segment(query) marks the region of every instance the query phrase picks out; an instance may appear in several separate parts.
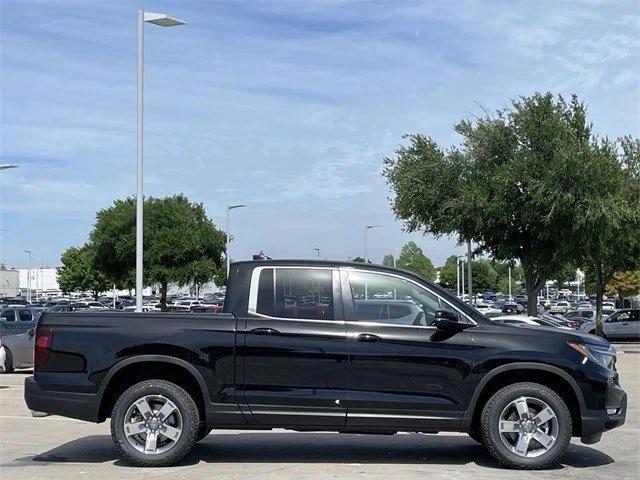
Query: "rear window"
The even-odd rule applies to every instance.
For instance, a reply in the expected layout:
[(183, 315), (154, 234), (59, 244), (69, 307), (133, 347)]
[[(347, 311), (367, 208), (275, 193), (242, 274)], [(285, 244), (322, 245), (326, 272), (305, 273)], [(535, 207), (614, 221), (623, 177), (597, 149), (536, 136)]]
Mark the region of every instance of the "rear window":
[(262, 270), (259, 276), (256, 309), (257, 313), (273, 317), (297, 319), (311, 319), (334, 320), (333, 308), (332, 273), (330, 269), (304, 268), (276, 268)]

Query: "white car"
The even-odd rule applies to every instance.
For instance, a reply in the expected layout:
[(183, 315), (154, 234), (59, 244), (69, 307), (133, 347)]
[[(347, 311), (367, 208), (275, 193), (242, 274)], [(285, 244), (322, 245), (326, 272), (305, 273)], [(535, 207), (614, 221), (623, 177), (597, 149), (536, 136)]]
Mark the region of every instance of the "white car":
[(565, 301), (557, 301), (551, 305), (549, 309), (549, 313), (553, 313), (560, 314), (564, 315), (570, 308), (570, 306), (569, 302)]
[(173, 305), (173, 310), (178, 311), (191, 311), (192, 307), (197, 306), (199, 306), (203, 303), (199, 300), (178, 300), (180, 301), (176, 301)]

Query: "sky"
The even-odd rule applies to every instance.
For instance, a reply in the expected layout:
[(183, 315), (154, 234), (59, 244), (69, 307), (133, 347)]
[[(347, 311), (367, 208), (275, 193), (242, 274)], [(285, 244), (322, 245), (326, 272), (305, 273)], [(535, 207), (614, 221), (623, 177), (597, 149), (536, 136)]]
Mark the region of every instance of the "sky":
[(231, 212), (232, 259), (244, 259), (261, 250), (276, 258), (313, 258), (318, 247), (322, 258), (347, 259), (363, 254), (363, 225), (382, 224), (368, 235), (368, 253), (375, 262), (413, 239), (438, 266), (449, 255), (466, 251), (452, 239), (403, 233), (403, 223), (395, 219), (389, 204), (390, 190), (381, 176), (382, 159), (403, 143), (403, 134), (424, 132), (445, 148), (461, 142), (452, 126), (460, 120), (505, 107), (511, 98), (545, 90), (564, 95), (578, 94), (586, 103), (597, 134), (615, 137), (629, 133), (640, 138), (640, 3), (636, 1), (396, 1), (272, 2), (156, 1), (57, 1), (1, 0), (0, 9), (1, 163), (17, 163), (20, 168), (0, 171), (0, 261), (12, 266), (26, 266), (26, 249), (33, 251), (34, 264), (57, 265), (63, 249), (85, 243), (98, 210), (135, 191), (136, 145), (136, 9), (168, 13), (189, 23), (176, 28), (145, 26), (145, 195), (162, 196), (183, 193), (204, 206), (216, 225), (225, 228), (225, 204), (246, 203), (249, 207)]

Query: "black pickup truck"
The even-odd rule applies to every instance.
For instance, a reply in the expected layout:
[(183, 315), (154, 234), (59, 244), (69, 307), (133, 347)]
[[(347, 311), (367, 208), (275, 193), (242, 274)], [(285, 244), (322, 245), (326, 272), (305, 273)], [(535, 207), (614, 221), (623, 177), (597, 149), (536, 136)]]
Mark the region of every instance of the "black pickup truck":
[(223, 314), (157, 313), (44, 313), (36, 328), (34, 376), (25, 380), (25, 397), (29, 409), (100, 423), (111, 417), (112, 439), (125, 457), (138, 466), (158, 466), (176, 463), (213, 429), (261, 429), (284, 428), (302, 431), (385, 434), (401, 431), (436, 433), (442, 431), (466, 432), (507, 467), (540, 468), (552, 465), (565, 451), (572, 435), (595, 444), (603, 432), (625, 423), (626, 394), (620, 387), (615, 365), (615, 348), (599, 337), (567, 330), (497, 325), (438, 286), (408, 272), (380, 266), (339, 262), (269, 260), (233, 263)]

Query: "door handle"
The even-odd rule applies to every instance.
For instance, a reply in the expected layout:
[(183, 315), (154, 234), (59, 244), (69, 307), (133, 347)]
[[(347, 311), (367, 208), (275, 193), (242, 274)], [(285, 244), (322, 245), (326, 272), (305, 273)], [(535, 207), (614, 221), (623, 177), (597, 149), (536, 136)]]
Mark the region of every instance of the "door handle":
[(272, 328), (259, 327), (261, 328), (254, 328), (248, 332), (254, 334), (259, 335), (277, 335), (281, 333), (277, 330)]
[(382, 339), (378, 336), (374, 334), (368, 333), (362, 333), (358, 335), (357, 334), (356, 340), (362, 342), (376, 342)]

